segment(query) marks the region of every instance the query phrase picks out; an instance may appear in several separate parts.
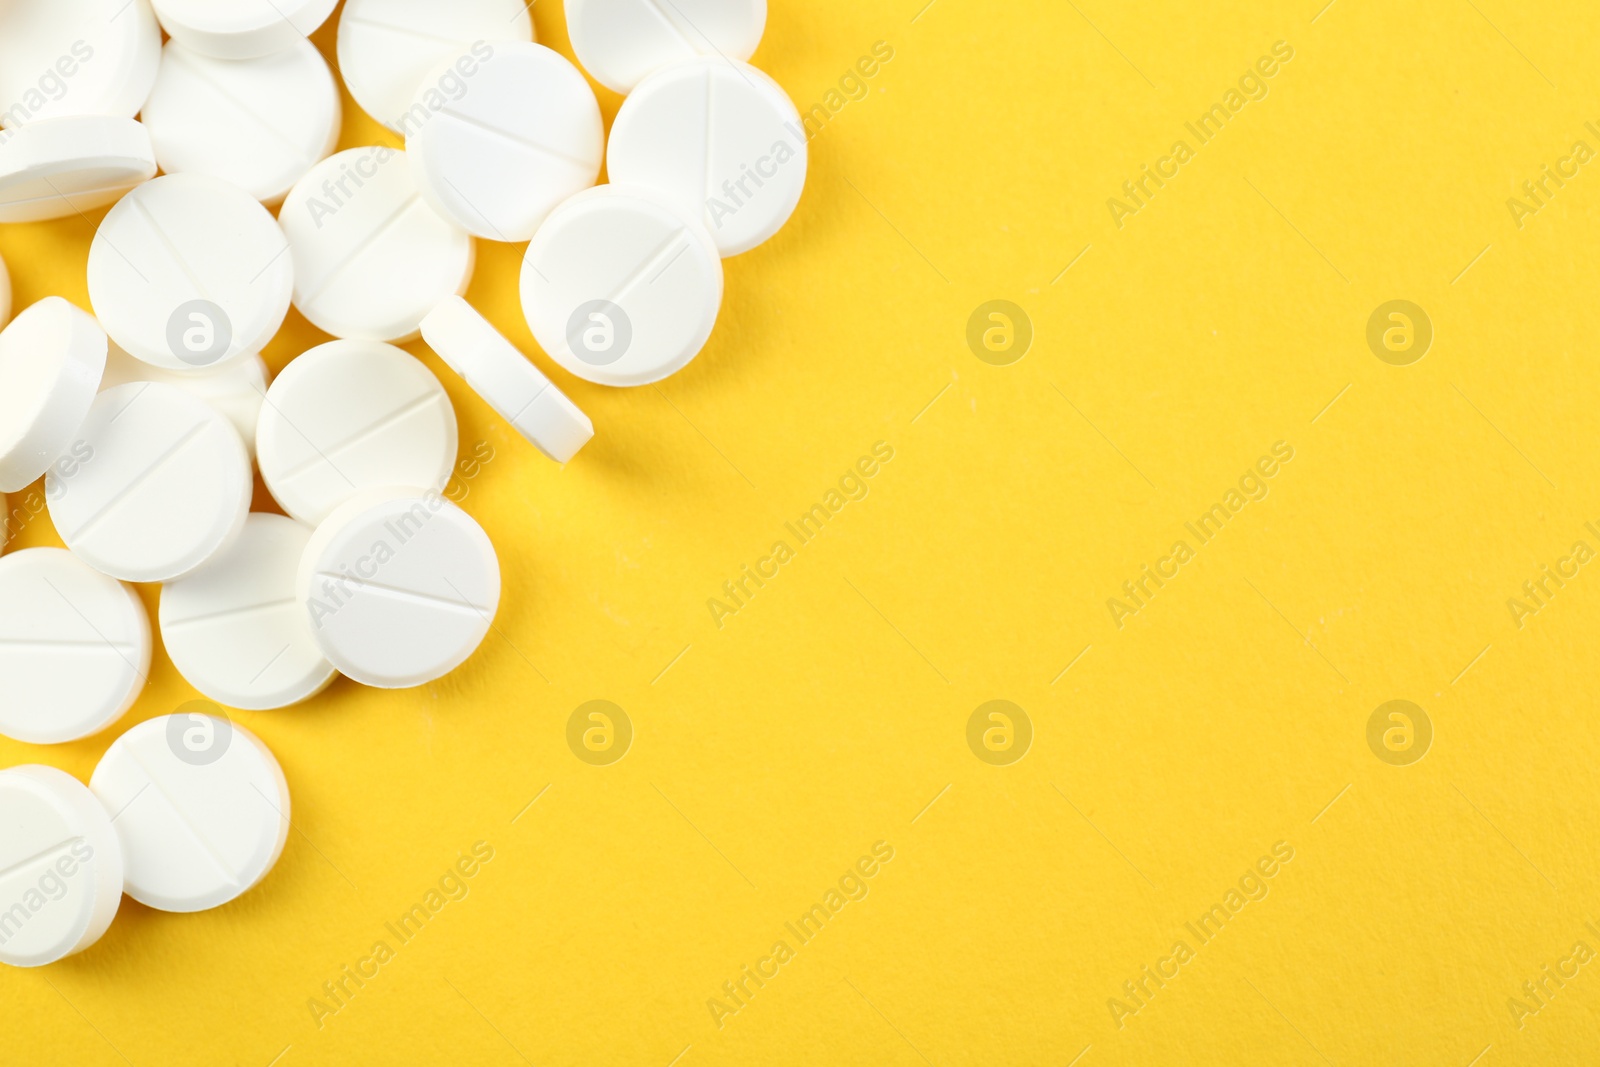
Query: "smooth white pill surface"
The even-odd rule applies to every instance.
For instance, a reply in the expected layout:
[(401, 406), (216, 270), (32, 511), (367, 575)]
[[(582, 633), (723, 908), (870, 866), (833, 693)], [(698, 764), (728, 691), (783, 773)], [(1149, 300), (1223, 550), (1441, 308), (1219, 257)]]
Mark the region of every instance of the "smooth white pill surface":
[(60, 297), (46, 297), (23, 311), (0, 334), (0, 491), (15, 492), (32, 483), (73, 444), (74, 437), (90, 408), (105, 369), (108, 340), (93, 317)]
[(604, 158), (605, 137), (600, 108), (591, 87), (575, 67), (557, 52), (533, 43), (498, 43), (493, 56), (454, 99), (435, 88), (444, 70), (424, 82), (424, 91), (404, 123), (413, 176), (426, 201), (440, 214), (479, 238), (512, 242), (528, 240), (553, 208), (572, 195), (595, 184)]
[[(501, 42), (532, 42), (534, 35), (532, 18), (523, 0), (384, 0), (347, 0), (341, 17), (337, 41), (338, 66), (353, 97), (369, 115), (397, 133), (404, 133), (402, 122), (425, 78), (443, 62), (481, 42), (491, 49)], [(455, 72), (463, 77), (471, 77), (470, 67)], [(449, 92), (456, 80), (439, 86)]]
[(289, 192), (278, 220), (291, 245), (294, 268), (294, 304), (315, 326), (338, 337), (378, 341), (401, 341), (415, 338), (420, 320), (443, 298), (465, 292), (472, 275), (474, 250), (471, 236), (430, 209), (413, 182), (406, 152), (369, 146), (340, 152), (317, 165)]
[(156, 76), (161, 50), (160, 28), (147, 0), (8, 0), (0, 4), (0, 126), (13, 129), (37, 120), (73, 115), (97, 115), (131, 118), (141, 109)]
[(131, 588), (96, 571), (63, 549), (32, 547), (0, 557), (0, 676), (6, 680), (5, 700), (0, 701), (0, 734), (32, 744), (58, 744), (89, 737), (115, 722), (130, 708), (146, 683), (152, 652), (151, 630), (145, 607)]
[(248, 456), (235, 428), (219, 411), (180, 388), (160, 383), (131, 383), (98, 394), (77, 436), (93, 454), (69, 476), (53, 468), (45, 478), (50, 515), (66, 546), (97, 570), (128, 582), (166, 582), (193, 571), (230, 544), (244, 526), (253, 487)]
[(0, 223), (30, 222), (74, 215), (113, 202), (135, 186), (156, 176), (157, 166), (149, 134), (143, 124), (131, 118), (99, 116), (77, 116), (37, 121), (17, 130), (0, 133)]
[(288, 364), (269, 389), (257, 431), (257, 454), (263, 478), (274, 499), (291, 515), (312, 527), (322, 522), (335, 508), (361, 491), (390, 486), (442, 490), (449, 480), (457, 453), (457, 422), (453, 406), (438, 379), (421, 362), (402, 350), (380, 342), (336, 341), (313, 348)]
[(798, 112), (782, 88), (766, 74), (747, 65), (709, 57), (664, 68), (644, 80), (624, 102), (614, 124), (608, 148), (608, 172), (612, 182), (650, 187), (670, 201), (683, 215), (701, 221), (725, 257), (756, 247), (778, 232), (799, 203), (807, 175), (807, 143)]
[(337, 673), (315, 643), (305, 612), (296, 595), (297, 570), (313, 531), (290, 518), (269, 514), (251, 514), (240, 536), (231, 546), (193, 574), (162, 586), (159, 619), (164, 647), (183, 677), (205, 696), (223, 705), (248, 710), (278, 709), (301, 702), (324, 689)]
[(299, 567), (298, 590), (319, 646), (339, 671), (363, 685), (391, 689), (423, 685), (452, 671), (472, 654), (489, 630), (500, 599), (500, 572), (494, 548), (480, 525), (437, 492), (390, 490), (362, 494), (337, 509), (315, 532)]
[(461, 376), (494, 410), (546, 456), (559, 463), (566, 463), (595, 435), (591, 420), (477, 311), (459, 296), (443, 301), (420, 325), (424, 339), (454, 372)]
[(571, 43), (580, 63), (598, 82), (619, 93), (628, 94), (648, 75), (665, 65), (702, 55), (720, 56), (740, 61), (750, 58), (761, 40), (767, 16), (767, 0), (566, 0), (565, 7)]
[(338, 0), (229, 0), (225, 4), (212, 0), (152, 0), (156, 16), (171, 37), (196, 52), (223, 59), (238, 60), (257, 58), (293, 49), (318, 28), (332, 12)]
[(108, 813), (85, 785), (56, 768), (24, 764), (0, 771), (0, 962), (21, 968), (47, 965), (89, 947), (103, 935), (117, 913), (124, 887), (124, 864), (117, 835)]
[(282, 50), (255, 59), (233, 60), (213, 58), (173, 40), (166, 45), (159, 76), (140, 117), (150, 132), (158, 162), (165, 173), (198, 173), (228, 181), (266, 204), (277, 204), (311, 167), (334, 151), (341, 128), (342, 108), (334, 76), (312, 42), (298, 37)]
[(226, 904), (259, 883), (274, 866), (285, 844), (290, 826), (290, 799), (287, 783), (276, 759), (255, 735), (226, 719), (194, 710), (192, 704), (174, 714), (151, 719), (132, 728), (111, 745), (91, 776), (90, 788), (106, 811), (118, 813), (113, 824), (122, 849), (126, 894), (147, 906), (170, 912), (194, 912)]
[(248, 193), (219, 179), (196, 174), (166, 175), (141, 185), (118, 202), (101, 222), (90, 248), (87, 276), (91, 302), (105, 331), (129, 354), (166, 370), (189, 370), (221, 364), (245, 354), (259, 352), (276, 333), (287, 313), (294, 281), (292, 258), (270, 213)]
[(634, 187), (607, 185), (580, 193), (557, 208), (540, 228), (527, 249), (521, 276), (521, 298), (525, 316), (542, 349), (570, 372), (589, 381), (611, 386), (637, 386), (660, 380), (682, 368), (698, 354), (712, 332), (721, 303), (724, 277), (718, 249), (700, 224), (680, 215), (655, 193)]
[(158, 382), (177, 387), (205, 401), (226, 416), (238, 432), (253, 461), (257, 426), (269, 380), (268, 368), (260, 355), (248, 355), (218, 367), (182, 372), (165, 370), (135, 359), (112, 343), (108, 351), (101, 391), (134, 382)]

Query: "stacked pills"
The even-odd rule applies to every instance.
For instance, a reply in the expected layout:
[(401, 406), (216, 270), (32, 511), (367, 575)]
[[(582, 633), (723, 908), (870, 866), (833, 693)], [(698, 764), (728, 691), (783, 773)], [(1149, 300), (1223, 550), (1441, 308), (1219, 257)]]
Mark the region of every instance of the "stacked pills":
[[(268, 874), (288, 838), (290, 789), (272, 752), (213, 705), (263, 712), (309, 701), (339, 677), (391, 690), (429, 684), (467, 661), (491, 628), (502, 591), (498, 555), (485, 530), (442, 494), (457, 462), (457, 414), (439, 379), (400, 345), (421, 338), (501, 417), (553, 462), (568, 463), (595, 433), (589, 418), (465, 299), (479, 240), (528, 243), (519, 282), (523, 313), (543, 352), (581, 380), (617, 388), (655, 383), (690, 363), (711, 337), (723, 299), (723, 261), (773, 237), (797, 207), (807, 171), (806, 134), (778, 83), (747, 63), (765, 30), (765, 0), (565, 0), (573, 50), (590, 78), (626, 96), (608, 140), (596, 94), (578, 66), (534, 41), (533, 20), (520, 0), (346, 0), (337, 31), (338, 73), (358, 105), (404, 142), (335, 151), (343, 122), (336, 74), (306, 37), (330, 18), (336, 0), (9, 0), (0, 4), (0, 224), (79, 216), (105, 206), (86, 265), (91, 312), (51, 295), (11, 316), (11, 280), (0, 262), (0, 494), (27, 490), (42, 478), (48, 514), (66, 547), (19, 550), (0, 557), (0, 734), (40, 746), (76, 741), (112, 727), (136, 702), (152, 664), (154, 628), (177, 670), (205, 700), (135, 726), (112, 743), (87, 785), (42, 765), (0, 770), (0, 962), (36, 967), (88, 947), (108, 928), (123, 893), (153, 908), (183, 912), (219, 907)], [(293, 306), (332, 339), (297, 356), (271, 381), (261, 354)], [(250, 512), (255, 469), (283, 514)], [(160, 584), (155, 626), (129, 583)]]

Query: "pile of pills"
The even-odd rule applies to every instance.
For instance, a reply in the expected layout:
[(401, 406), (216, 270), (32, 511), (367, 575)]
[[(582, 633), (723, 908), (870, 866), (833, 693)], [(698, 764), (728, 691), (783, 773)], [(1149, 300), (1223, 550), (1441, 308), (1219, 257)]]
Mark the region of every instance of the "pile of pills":
[[(796, 109), (775, 81), (747, 63), (766, 27), (766, 0), (565, 0), (572, 45), (584, 72), (625, 99), (608, 138), (595, 92), (577, 66), (535, 40), (523, 0), (346, 0), (336, 35), (339, 72), (356, 103), (405, 143), (335, 151), (343, 119), (336, 75), (307, 37), (331, 16), (336, 0), (5, 0), (0, 3), (0, 224), (74, 216), (108, 205), (87, 259), (91, 312), (51, 295), (11, 316), (11, 281), (0, 262), (0, 495), (42, 483), (50, 517), (67, 549), (33, 548), (0, 556), (0, 735), (38, 745), (77, 741), (113, 726), (140, 696), (153, 659), (153, 623), (130, 583), (158, 583), (160, 641), (181, 675), (210, 702), (257, 712), (312, 699), (340, 675), (380, 689), (423, 686), (462, 665), (489, 632), (502, 590), (496, 547), (476, 521), (442, 495), (457, 460), (457, 415), (439, 379), (399, 345), (421, 337), (503, 420), (554, 462), (568, 463), (595, 433), (589, 418), (465, 299), (479, 240), (528, 243), (518, 286), (525, 317), (543, 352), (581, 380), (617, 388), (655, 383), (689, 364), (711, 337), (723, 299), (723, 261), (770, 239), (795, 211), (807, 177), (806, 136)], [(88, 947), (108, 929), (124, 893), (157, 910), (193, 912), (230, 902), (267, 876), (288, 838), (290, 790), (275, 757), (257, 737), (199, 703), (131, 728), (111, 745), (88, 783), (34, 764), (0, 771), (0, 963), (38, 967)], [(271, 382), (260, 350), (277, 335), (291, 306), (334, 339), (300, 354)], [(251, 513), (254, 468), (284, 514)]]

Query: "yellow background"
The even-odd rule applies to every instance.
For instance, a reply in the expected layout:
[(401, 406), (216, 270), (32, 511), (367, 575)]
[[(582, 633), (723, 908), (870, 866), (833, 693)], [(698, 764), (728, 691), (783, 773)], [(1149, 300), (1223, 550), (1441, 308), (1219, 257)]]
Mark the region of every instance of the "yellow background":
[[(506, 584), (496, 631), (462, 671), (416, 691), (383, 694), (343, 682), (300, 709), (237, 716), (276, 751), (293, 790), (294, 833), (274, 874), (240, 901), (204, 915), (164, 915), (129, 902), (96, 948), (45, 970), (0, 972), (5, 1062), (111, 1064), (1081, 1064), (1593, 1064), (1600, 962), (1518, 1026), (1506, 1003), (1600, 921), (1593, 671), (1600, 628), (1600, 573), (1587, 568), (1519, 629), (1505, 603), (1600, 520), (1594, 247), (1600, 239), (1600, 166), (1590, 164), (1519, 230), (1505, 201), (1600, 124), (1599, 29), (1587, 5), (1477, 0), (1121, 4), (1100, 0), (777, 0), (756, 60), (807, 110), (880, 40), (896, 54), (813, 140), (806, 198), (780, 237), (731, 262), (718, 332), (696, 363), (658, 387), (608, 391), (563, 374), (534, 347), (515, 298), (521, 247), (483, 244), (470, 297), (594, 417), (597, 439), (564, 470), (538, 457), (419, 344), (459, 405), (463, 449), (494, 447), (463, 503), (497, 542)], [(1105, 604), (1280, 439), (1296, 457), (1143, 611), (1116, 627)], [(706, 604), (880, 440), (896, 458), (721, 630)], [(1120, 230), (1105, 205), (1281, 39), (1296, 52), (1252, 102)], [(707, 1004), (880, 839), (896, 858), (737, 1014), (715, 1025)], [(496, 857), (338, 1013), (317, 1024), (307, 1005), (478, 840)], [(87, 306), (83, 269), (96, 216), (0, 230), (20, 307), (54, 292)], [(0, 742), (0, 764), (47, 762), (85, 779), (117, 731), (195, 696), (158, 652), (148, 691), (116, 730), (53, 749)], [(968, 316), (993, 298), (1021, 304), (1037, 332), (1027, 357), (1005, 368), (980, 363), (964, 342)], [(637, 734), (624, 760), (594, 768), (566, 747), (568, 715), (594, 697), (623, 706)], [(1390, 367), (1366, 347), (1368, 315), (1397, 297), (1425, 308), (1437, 337), (1420, 363)], [(1422, 705), (1436, 732), (1426, 759), (1396, 768), (1367, 748), (1367, 718), (1392, 698)], [(1024, 707), (1036, 734), (1020, 763), (991, 767), (966, 746), (967, 718), (992, 698)], [(1295, 856), (1208, 946), (1184, 931), (1280, 840)], [(1197, 957), (1119, 1028), (1107, 1004), (1182, 937)], [(274, 369), (323, 338), (295, 314), (266, 353)], [(347, 99), (344, 146), (393, 141)], [(539, 39), (570, 54), (559, 3), (534, 7)], [(17, 543), (56, 543), (43, 517)]]

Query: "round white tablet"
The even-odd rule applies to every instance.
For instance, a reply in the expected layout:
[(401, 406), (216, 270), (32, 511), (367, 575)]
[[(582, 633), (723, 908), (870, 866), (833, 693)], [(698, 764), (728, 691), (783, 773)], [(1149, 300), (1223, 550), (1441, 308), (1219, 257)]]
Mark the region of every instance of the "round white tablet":
[(149, 181), (124, 197), (102, 220), (90, 248), (87, 273), (90, 299), (106, 332), (131, 355), (162, 368), (182, 371), (214, 366), (260, 349), (274, 336), (287, 314), (294, 277), (283, 234), (265, 208), (246, 192), (219, 179), (195, 174), (176, 174)]
[(682, 368), (699, 353), (712, 332), (722, 299), (723, 275), (718, 249), (700, 224), (679, 215), (656, 194), (634, 187), (607, 185), (581, 193), (555, 209), (527, 248), (521, 276), (521, 300), (527, 320), (542, 349), (571, 373), (597, 384), (634, 387), (660, 380)]
[(258, 58), (234, 60), (212, 58), (173, 40), (166, 45), (159, 75), (141, 117), (150, 133), (158, 162), (166, 173), (198, 173), (222, 179), (242, 189), (264, 203), (277, 204), (312, 166), (332, 152), (340, 134), (342, 110), (336, 82), (320, 52), (308, 40), (297, 38), (280, 51)]
[(36, 120), (72, 115), (99, 115), (131, 118), (141, 109), (156, 76), (161, 50), (160, 28), (147, 0), (8, 0), (0, 5), (0, 126), (15, 128)]
[(177, 387), (205, 401), (226, 416), (238, 432), (252, 461), (254, 457), (257, 424), (269, 381), (268, 368), (260, 355), (248, 355), (218, 367), (182, 372), (165, 370), (133, 358), (113, 344), (109, 346), (101, 391), (134, 382), (159, 382)]
[(571, 43), (580, 63), (598, 82), (619, 93), (628, 94), (649, 74), (668, 64), (703, 55), (719, 56), (744, 61), (753, 54), (762, 37), (768, 12), (765, 0), (566, 0), (565, 7)]
[(756, 247), (776, 233), (793, 213), (803, 191), (807, 170), (806, 138), (798, 112), (782, 88), (761, 70), (717, 58), (692, 60), (663, 69), (646, 78), (624, 102), (613, 125), (607, 158), (610, 181), (650, 187), (666, 198), (685, 216), (698, 219), (710, 232), (723, 256), (732, 256)]
[[(425, 78), (447, 59), (472, 49), (481, 60), (501, 42), (528, 42), (534, 39), (533, 21), (523, 0), (370, 0), (347, 0), (338, 27), (337, 54), (339, 68), (354, 99), (369, 115), (397, 133), (403, 133), (403, 120)], [(453, 94), (462, 80), (472, 78), (477, 71), (470, 64), (459, 69), (438, 87)]]
[(193, 571), (230, 544), (244, 526), (253, 488), (249, 459), (236, 430), (218, 410), (181, 389), (160, 383), (133, 383), (105, 391), (95, 399), (77, 436), (92, 455), (69, 475), (57, 467), (46, 476), (50, 516), (67, 547), (96, 569), (128, 582), (166, 582)]
[(106, 810), (80, 781), (54, 767), (22, 765), (0, 771), (0, 963), (22, 967), (44, 966), (87, 948), (102, 936), (118, 911), (124, 887), (124, 863), (116, 831)]
[(301, 563), (297, 588), (317, 641), (327, 658), (345, 675), (364, 685), (389, 689), (416, 687), (444, 676), (466, 660), (486, 636), (498, 606), (501, 585), (498, 560), (489, 538), (473, 518), (435, 491), (381, 490), (362, 494), (335, 510), (314, 534)]
[(213, 0), (152, 0), (156, 15), (170, 36), (195, 52), (223, 59), (238, 60), (257, 58), (294, 49), (330, 16), (338, 0), (230, 0), (226, 4)]
[(0, 223), (30, 222), (74, 215), (111, 203), (139, 184), (155, 176), (157, 168), (149, 133), (141, 123), (131, 118), (99, 116), (77, 116), (37, 121), (17, 130), (0, 133)]
[(42, 475), (70, 446), (92, 403), (104, 371), (108, 340), (93, 317), (60, 297), (47, 297), (27, 308), (0, 333), (0, 491), (18, 492)]
[(146, 683), (152, 652), (151, 631), (145, 608), (133, 590), (96, 571), (63, 549), (32, 547), (0, 557), (0, 677), (6, 678), (6, 698), (0, 702), (0, 734), (31, 744), (59, 744), (88, 737), (111, 725), (130, 708)]
[(559, 463), (566, 463), (595, 435), (592, 421), (478, 312), (459, 296), (443, 301), (421, 324), (423, 338), (494, 410), (546, 456)]
[(322, 522), (335, 508), (361, 491), (390, 486), (443, 490), (450, 477), (457, 453), (457, 422), (453, 406), (439, 381), (420, 361), (398, 348), (378, 342), (336, 341), (313, 348), (288, 364), (269, 389), (257, 432), (257, 454), (263, 478), (274, 499), (291, 515), (312, 527)]
[(317, 327), (338, 337), (380, 341), (402, 341), (414, 338), (421, 319), (444, 297), (465, 292), (473, 271), (474, 251), (471, 235), (437, 215), (422, 199), (412, 179), (407, 153), (382, 146), (344, 150), (318, 164), (289, 192), (278, 219), (292, 249), (295, 306)]
[(533, 43), (501, 43), (458, 98), (447, 95), (435, 87), (443, 71), (424, 82), (424, 91), (404, 124), (413, 177), (427, 202), (443, 216), (480, 238), (512, 242), (528, 240), (553, 208), (572, 195), (595, 184), (604, 158), (605, 137), (600, 108), (591, 87), (575, 67), (557, 52)]
[(249, 710), (272, 710), (299, 703), (326, 688), (337, 672), (319, 650), (296, 592), (297, 569), (313, 531), (294, 520), (273, 514), (251, 514), (240, 537), (220, 555), (189, 576), (162, 586), (159, 619), (164, 647), (183, 677), (205, 696), (227, 706)]
[(211, 706), (197, 701), (177, 713), (148, 720), (130, 729), (111, 745), (91, 776), (90, 788), (106, 811), (118, 813), (113, 823), (123, 853), (126, 894), (149, 907), (172, 912), (195, 912), (226, 904), (259, 883), (273, 867), (283, 849), (290, 827), (290, 799), (287, 783), (275, 757), (255, 735), (225, 718), (200, 710)]

